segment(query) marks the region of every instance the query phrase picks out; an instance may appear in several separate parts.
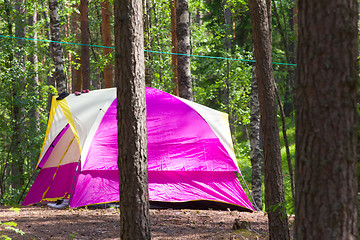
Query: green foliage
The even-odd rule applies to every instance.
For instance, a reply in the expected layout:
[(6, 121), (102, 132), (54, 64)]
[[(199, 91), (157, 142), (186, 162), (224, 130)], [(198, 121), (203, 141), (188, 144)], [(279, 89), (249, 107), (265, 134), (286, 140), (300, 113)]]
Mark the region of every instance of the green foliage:
[[(282, 131), (280, 131), (280, 139), (281, 149), (283, 177), (284, 181), (285, 198), (286, 206), (288, 214), (294, 214), (294, 201), (291, 190), (291, 185), (290, 176), (287, 158), (285, 146), (284, 139)], [(290, 119), (292, 118), (287, 118), (286, 121), (287, 129), (286, 133), (289, 145), (291, 164), (292, 162), (292, 168), (294, 172), (295, 166), (295, 123)], [(280, 128), (281, 130), (281, 126), (280, 124)]]
[(6, 235), (0, 235), (0, 239), (9, 240), (11, 240), (11, 238)]
[[(21, 195), (21, 191), (19, 189), (15, 189), (11, 187), (10, 186), (4, 194), (3, 194), (1, 199), (0, 200), (0, 204), (7, 205), (12, 205), (12, 206), (16, 205)], [(11, 178), (7, 179), (10, 184), (13, 180), (14, 178), (12, 175)]]
[(10, 210), (15, 212), (18, 213), (20, 212), (20, 208), (16, 207), (11, 207)]
[[(44, 50), (42, 45), (35, 42), (0, 38), (0, 92), (1, 96), (0, 101), (0, 157), (3, 161), (0, 165), (0, 202), (4, 204), (12, 204), (17, 202), (24, 183), (29, 177), (36, 163), (43, 139), (42, 133), (46, 126), (46, 108), (48, 95), (50, 88), (44, 84), (36, 81), (37, 77), (46, 76), (47, 71), (44, 63), (39, 62), (35, 65), (31, 60), (34, 53), (38, 54)], [(9, 27), (15, 27), (11, 21), (13, 16), (7, 16), (0, 12), (0, 18), (6, 20), (0, 23), (0, 29), (6, 29), (4, 33), (9, 31)], [(27, 1), (26, 4), (30, 14), (35, 11), (31, 5), (34, 1)], [(29, 34), (37, 29), (40, 24), (28, 28)], [(13, 172), (13, 168), (19, 168), (18, 174)], [(14, 17), (14, 21), (18, 21), (18, 17)]]
[(25, 233), (19, 229), (16, 228), (17, 224), (18, 223), (12, 222), (1, 222), (0, 220), (0, 225), (7, 226), (4, 228), (9, 229), (19, 234), (24, 235)]
[(248, 185), (249, 184), (251, 183), (251, 173), (252, 175), (251, 169), (250, 150), (250, 145), (249, 141), (244, 141), (237, 143), (235, 146), (236, 160), (237, 158), (238, 165), (244, 178)]
[[(150, 1), (150, 6), (148, 6), (148, 12), (149, 18), (151, 23), (148, 29), (145, 29), (145, 46), (146, 50), (168, 53), (172, 51), (171, 40), (171, 14), (169, 1), (165, 0), (159, 1)], [(146, 53), (146, 67), (151, 74), (150, 79), (151, 77), (152, 87), (160, 89), (167, 92), (172, 92), (173, 86), (172, 80), (173, 76), (172, 65), (172, 56), (168, 54), (152, 53)]]
[(285, 219), (287, 217), (286, 213), (287, 215), (286, 203), (282, 202), (275, 204), (265, 209), (266, 212), (279, 212), (283, 213), (282, 217), (281, 218)]
[(76, 239), (76, 236), (79, 234), (76, 232), (74, 233), (72, 233), (69, 235), (70, 239)]
[[(250, 189), (251, 189), (251, 174), (252, 174), (251, 170), (250, 149), (250, 144), (248, 140), (244, 140), (235, 144), (235, 150), (236, 156), (238, 163), (238, 165), (244, 178)], [(282, 207), (286, 207), (287, 214), (294, 214), (294, 201), (292, 197), (290, 178), (288, 167), (286, 152), (282, 131), (280, 131), (280, 143), (282, 147), (281, 151), (283, 171), (283, 175), (285, 195), (285, 203), (283, 203)], [(295, 154), (295, 123), (289, 118), (287, 118), (287, 135), (289, 143), (290, 149), (290, 153), (292, 164), (294, 170)], [(280, 206), (274, 206), (269, 210), (275, 208)], [(264, 201), (264, 190), (263, 193), (263, 203)]]

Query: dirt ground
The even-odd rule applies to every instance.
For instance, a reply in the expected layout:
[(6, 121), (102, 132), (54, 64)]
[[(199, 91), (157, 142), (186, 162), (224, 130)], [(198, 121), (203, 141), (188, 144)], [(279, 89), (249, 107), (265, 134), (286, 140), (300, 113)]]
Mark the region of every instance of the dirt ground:
[[(23, 231), (24, 235), (17, 233), (13, 230), (7, 229), (3, 223), (0, 227), (0, 240), (2, 235), (6, 235), (16, 240), (29, 239), (43, 240), (48, 239), (75, 239), (80, 240), (97, 239), (108, 240), (119, 239), (119, 209), (114, 208), (98, 209), (75, 209), (59, 210), (48, 207), (45, 205), (20, 208), (20, 211), (15, 211), (8, 207), (0, 205), (0, 219), (1, 223), (8, 222), (13, 222), (17, 223), (16, 229)], [(230, 239), (268, 239), (268, 235), (267, 216), (262, 212), (249, 213), (234, 211), (194, 210), (150, 209), (151, 219), (151, 233), (152, 239), (162, 240), (185, 239)], [(236, 218), (245, 222), (245, 229), (234, 230), (233, 226)]]

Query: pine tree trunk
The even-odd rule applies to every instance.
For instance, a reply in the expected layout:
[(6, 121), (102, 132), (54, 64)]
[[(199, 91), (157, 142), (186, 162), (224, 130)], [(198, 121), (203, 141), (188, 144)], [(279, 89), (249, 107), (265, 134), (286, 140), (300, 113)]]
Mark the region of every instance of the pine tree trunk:
[[(231, 30), (231, 9), (229, 4), (227, 0), (225, 0), (224, 3), (224, 18), (225, 26), (224, 26), (226, 30), (225, 32), (224, 45), (225, 50), (228, 54), (229, 58), (231, 54), (231, 38), (229, 38), (229, 37)], [(229, 108), (230, 102), (230, 98), (229, 93), (230, 89), (229, 68), (229, 61), (227, 61), (225, 66), (227, 67), (223, 70), (225, 70), (224, 87), (223, 93), (224, 95), (224, 103), (226, 107), (226, 111), (230, 116), (231, 114), (231, 109)], [(232, 126), (231, 120), (230, 122), (230, 126)]]
[[(234, 125), (234, 117), (232, 112), (232, 108), (230, 106), (231, 99), (230, 98), (230, 90), (231, 86), (230, 73), (230, 64), (228, 60), (225, 65), (224, 89), (223, 90), (224, 98), (224, 102), (226, 110), (226, 111), (229, 115), (229, 119), (230, 129), (233, 134), (232, 137), (233, 142), (236, 143), (236, 128)], [(231, 37), (231, 30), (232, 32), (231, 23), (231, 10), (230, 3), (226, 0), (224, 2), (224, 19), (226, 31), (225, 33), (224, 46), (225, 50), (228, 54), (228, 57), (232, 56), (231, 55), (232, 41), (230, 35)]]
[(115, 58), (115, 77), (117, 86), (118, 122), (118, 133), (119, 155), (118, 161), (119, 171), (120, 213), (120, 239), (124, 240), (138, 239), (150, 239), (150, 221), (149, 208), (147, 146), (146, 119), (145, 76), (144, 49), (143, 27), (142, 10), (142, 1), (114, 1), (115, 17), (115, 45), (116, 49)]
[(192, 86), (191, 74), (190, 63), (190, 56), (185, 56), (190, 54), (190, 16), (188, 8), (188, 4), (187, 0), (176, 0), (176, 20), (177, 24), (176, 28), (177, 34), (178, 52), (181, 54), (185, 54), (187, 55), (178, 55), (178, 61), (177, 59), (178, 67), (178, 78), (179, 96), (183, 98), (191, 100), (193, 99)]
[[(292, 15), (293, 11), (290, 11), (289, 18), (290, 31), (287, 31), (286, 25), (283, 27), (281, 24), (280, 18), (275, 1), (272, 1), (273, 5), (274, 12), (277, 22), (277, 27), (280, 33), (284, 51), (286, 59), (288, 63), (294, 63), (294, 41), (291, 39), (294, 39), (293, 34), (293, 26)], [(293, 101), (294, 71), (294, 67), (288, 65), (287, 68), (288, 77), (287, 82), (285, 85), (284, 102), (284, 113), (286, 117), (290, 116), (293, 110)], [(280, 7), (284, 8), (283, 7), (280, 1)]]
[(90, 47), (85, 45), (87, 45), (89, 45), (90, 41), (89, 29), (88, 12), (88, 0), (80, 0), (80, 4), (81, 24), (81, 44), (85, 44), (81, 46), (81, 64), (82, 80), (83, 88), (86, 89), (90, 89), (91, 85), (90, 66)]
[[(171, 26), (172, 46), (172, 53), (178, 53), (177, 33), (176, 26), (177, 28), (176, 15), (176, 9), (175, 0), (172, 0), (171, 2), (170, 0), (171, 18)], [(175, 96), (179, 96), (179, 92), (178, 75), (178, 56), (176, 55), (172, 55), (172, 68), (174, 76), (173, 77), (173, 85), (174, 83), (173, 93)]]
[[(3, 159), (2, 160), (2, 164), (0, 164), (0, 198), (2, 198), (6, 190), (6, 184), (5, 177), (6, 177), (10, 161), (9, 154), (7, 154), (7, 156)], [(12, 13), (12, 8), (11, 1), (9, 0), (4, 0), (4, 10), (6, 14), (6, 28), (4, 29), (8, 30), (4, 32), (10, 36), (12, 36), (13, 32), (13, 25), (11, 11)], [(12, 53), (5, 58), (5, 64), (4, 64), (7, 69), (11, 68), (12, 63), (14, 58), (14, 54)], [(8, 144), (5, 144), (6, 151), (9, 153), (11, 152), (12, 142), (13, 141), (4, 141)], [(3, 139), (9, 138), (11, 138), (6, 135), (4, 135)]]
[(299, 32), (297, 61), (298, 67), (296, 89), (296, 196), (295, 211), (296, 215), (295, 228), (295, 238), (300, 239), (358, 239), (357, 170), (358, 172), (356, 155), (357, 137), (357, 88), (358, 74), (357, 69), (358, 45), (358, 4), (356, 0), (311, 1), (303, 0), (298, 3), (298, 28)]
[(52, 41), (57, 41), (50, 43), (51, 47), (50, 48), (51, 50), (50, 54), (54, 62), (55, 68), (53, 72), (52, 77), (57, 89), (59, 94), (66, 91), (66, 82), (63, 64), (63, 51), (61, 43), (58, 43), (61, 41), (60, 36), (60, 26), (59, 15), (58, 11), (59, 11), (58, 0), (49, 0), (49, 5), (50, 27), (50, 36)]
[[(294, 110), (294, 93), (295, 71), (295, 67), (292, 66), (288, 68), (289, 73), (288, 74), (288, 83), (286, 86), (284, 100), (284, 112), (285, 116), (289, 117), (290, 116), (294, 116), (293, 112)], [(294, 23), (294, 8), (292, 8), (288, 11), (288, 15), (290, 30), (291, 37), (289, 41), (288, 49), (289, 59), (289, 63), (295, 63), (295, 41), (296, 37)]]
[(224, 18), (225, 26), (224, 26), (226, 30), (225, 37), (225, 41), (224, 46), (225, 44), (225, 49), (230, 53), (231, 53), (232, 41), (231, 42), (232, 23), (231, 19), (232, 15), (231, 10), (231, 6), (229, 0), (224, 0)]
[[(22, 112), (22, 97), (19, 93), (23, 92), (25, 81), (22, 74), (18, 74), (19, 78), (14, 78), (12, 81), (12, 132), (13, 135), (11, 144), (12, 144), (11, 150), (12, 160), (11, 171), (14, 178), (12, 182), (12, 187), (16, 189), (24, 184), (24, 164), (21, 144), (23, 132), (22, 123), (24, 119), (24, 115)], [(24, 38), (26, 33), (25, 28), (25, 0), (17, 0), (15, 4), (15, 11), (17, 15), (15, 23), (15, 36), (20, 38)], [(15, 57), (18, 64), (22, 65), (25, 72), (25, 60), (24, 51), (19, 51), (21, 52), (17, 52)], [(23, 49), (24, 45), (24, 40), (17, 39), (17, 44), (19, 49)]]
[(272, 48), (271, 25), (271, 11), (270, 0), (250, 0), (249, 4), (251, 16), (253, 33), (254, 52), (256, 63), (256, 75), (257, 79), (261, 118), (261, 127), (263, 139), (265, 175), (265, 206), (268, 213), (269, 225), (269, 231), (270, 239), (289, 239), (288, 219), (286, 213), (284, 193), (284, 188), (282, 174), (282, 162), (280, 148), (279, 128), (277, 120), (275, 84), (273, 75), (272, 62)]
[[(45, 27), (44, 34), (46, 37), (46, 39), (51, 39), (50, 32), (50, 24), (48, 20), (50, 12), (50, 10), (49, 8), (44, 1), (39, 2), (44, 10), (42, 13), (42, 19), (46, 22), (44, 23)], [(47, 69), (47, 79), (46, 83), (51, 86), (54, 86), (56, 89), (56, 85), (54, 79), (51, 75), (51, 69)], [(51, 103), (53, 95), (51, 92), (52, 91), (48, 91), (47, 104), (46, 109), (48, 113), (50, 111)], [(51, 60), (52, 58), (52, 45), (50, 42), (48, 50), (48, 56)], [(41, 64), (46, 64), (46, 58), (41, 61)]]
[(262, 210), (262, 167), (263, 157), (261, 148), (260, 130), (260, 109), (258, 97), (258, 89), (255, 70), (255, 66), (253, 66), (253, 75), (251, 88), (250, 105), (250, 132), (249, 136), (250, 142), (250, 154), (252, 170), (252, 192), (255, 203), (259, 210)]
[[(39, 84), (38, 63), (38, 57), (37, 53), (38, 49), (38, 43), (34, 40), (33, 45), (34, 51), (30, 53), (29, 60), (33, 67), (34, 68), (30, 69), (31, 75), (31, 81), (29, 91), (30, 91), (37, 96), (38, 96), (39, 92), (38, 90)], [(37, 102), (31, 106), (30, 115), (30, 127), (33, 131), (34, 136), (38, 136), (37, 135), (40, 129), (39, 128), (40, 117), (39, 113), (38, 104)], [(35, 4), (35, 10), (33, 15), (29, 17), (28, 22), (29, 26), (33, 26), (32, 27), (36, 26), (37, 20), (37, 7)], [(36, 160), (34, 159), (35, 160), (31, 162), (31, 167), (33, 170), (36, 166)], [(37, 40), (37, 33), (35, 30), (33, 33), (33, 38)]]
[[(105, 0), (101, 2), (102, 27), (102, 37), (103, 45), (106, 46), (110, 47), (111, 45), (111, 27), (110, 23), (112, 11), (112, 9), (110, 5), (109, 0)], [(111, 63), (112, 62), (108, 62), (105, 67), (104, 70), (104, 84), (105, 88), (110, 88), (114, 86), (113, 79), (113, 67)], [(104, 59), (105, 58), (109, 58), (109, 54), (111, 54), (112, 50), (111, 48), (103, 48)]]
[[(144, 31), (145, 37), (144, 35), (145, 41), (145, 49), (147, 50), (151, 50), (152, 37), (151, 32), (151, 1), (149, 0), (144, 0), (144, 5), (145, 3), (144, 10)], [(145, 65), (146, 63), (145, 70), (145, 81), (146, 87), (150, 87), (152, 86), (153, 72), (152, 66), (153, 62), (153, 54), (149, 52), (145, 52)]]
[[(75, 66), (72, 66), (71, 70), (72, 78), (72, 92), (81, 91), (82, 89), (81, 65), (80, 57), (81, 55), (81, 49), (79, 46), (75, 46), (75, 48), (74, 52), (76, 52), (71, 55), (72, 62), (73, 61)], [(81, 42), (81, 32), (80, 27), (81, 17), (79, 13), (77, 11), (73, 10), (71, 18), (71, 31), (75, 39), (75, 42)], [(80, 7), (77, 5), (73, 5), (72, 7), (78, 9)]]

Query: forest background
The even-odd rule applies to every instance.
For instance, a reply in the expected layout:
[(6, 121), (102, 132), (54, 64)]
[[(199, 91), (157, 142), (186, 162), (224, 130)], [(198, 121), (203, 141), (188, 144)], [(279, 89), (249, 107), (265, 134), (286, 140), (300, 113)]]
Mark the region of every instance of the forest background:
[[(55, 70), (53, 56), (49, 43), (50, 37), (50, 15), (48, 2), (34, 0), (0, 0), (0, 96), (0, 160), (0, 204), (17, 204), (22, 194), (30, 185), (26, 185), (36, 165), (46, 129), (50, 95), (57, 94), (58, 89), (52, 77)], [(235, 150), (239, 166), (246, 181), (251, 189), (252, 175), (250, 139), (251, 111), (254, 107), (252, 103), (253, 61), (253, 51), (250, 16), (248, 2), (244, 0), (189, 0), (190, 24), (190, 54), (194, 55), (191, 59), (191, 76), (194, 101), (229, 114)], [(81, 6), (80, 1), (58, 0), (59, 37), (63, 53), (63, 62), (66, 84), (65, 88), (69, 93), (88, 88), (92, 90), (106, 87), (105, 75), (109, 73), (113, 80), (114, 51), (112, 47), (114, 45), (112, 1), (91, 0), (86, 2), (88, 6)], [(286, 119), (281, 121), (282, 112), (279, 111), (279, 125), (286, 127), (289, 149), (288, 155), (293, 165), (295, 149), (295, 129), (293, 95), (295, 62), (296, 24), (296, 10), (295, 1), (285, 0), (273, 0), (272, 5), (274, 75)], [(144, 8), (146, 81), (147, 85), (173, 94), (175, 88), (174, 79), (176, 75), (173, 70), (172, 20), (171, 7), (172, 1), (164, 1), (144, 0)], [(281, 139), (286, 206), (288, 214), (294, 214), (291, 180), (283, 136)], [(110, 40), (104, 40), (104, 29), (109, 26)], [(109, 24), (104, 26), (104, 14), (109, 14)], [(86, 18), (80, 12), (80, 7), (87, 7)], [(84, 21), (88, 22), (88, 27), (82, 30)]]

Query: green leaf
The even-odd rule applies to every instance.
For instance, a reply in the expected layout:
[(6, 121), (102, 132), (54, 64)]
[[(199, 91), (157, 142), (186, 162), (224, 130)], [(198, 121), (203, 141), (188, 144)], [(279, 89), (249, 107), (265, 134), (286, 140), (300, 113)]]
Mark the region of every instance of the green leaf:
[(23, 235), (26, 233), (21, 230), (13, 227), (4, 227), (7, 229), (12, 230), (17, 233)]
[(20, 208), (15, 207), (11, 207), (10, 210), (15, 211), (13, 212), (19, 213), (20, 212)]
[(16, 227), (17, 225), (17, 223), (13, 222), (4, 222), (6, 223), (2, 223), (2, 225), (6, 225), (12, 227)]
[(7, 240), (12, 240), (12, 238), (11, 238), (6, 235), (2, 235), (1, 234), (0, 239)]

